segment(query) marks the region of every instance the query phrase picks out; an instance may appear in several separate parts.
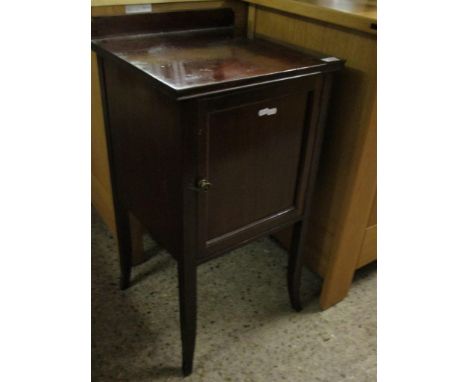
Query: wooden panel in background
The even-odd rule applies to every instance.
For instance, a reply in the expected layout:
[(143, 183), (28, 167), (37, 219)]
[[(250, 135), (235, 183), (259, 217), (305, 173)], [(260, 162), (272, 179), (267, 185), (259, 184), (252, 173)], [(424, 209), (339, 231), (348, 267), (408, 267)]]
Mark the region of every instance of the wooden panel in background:
[(276, 0), (244, 0), (252, 5), (285, 12), (292, 15), (306, 17), (309, 19), (318, 20), (335, 25), (358, 30), (375, 35), (377, 32), (377, 0)]
[(370, 214), (369, 213), (368, 227), (371, 227), (377, 224), (377, 193), (374, 197), (374, 199)]
[(255, 33), (256, 13), (256, 6), (251, 4), (248, 8), (247, 25), (247, 35), (249, 39), (253, 39), (255, 37)]
[(375, 225), (366, 229), (361, 250), (356, 268), (360, 268), (366, 265), (375, 260), (375, 258), (377, 251), (377, 226)]
[[(331, 248), (330, 258), (321, 294), (320, 304), (324, 309), (345, 298), (351, 285), (355, 270), (357, 266), (366, 234), (367, 223), (372, 206), (377, 185), (376, 172), (376, 137), (377, 133), (376, 118), (376, 105), (374, 101), (371, 115), (371, 119), (367, 131), (364, 135), (364, 142), (360, 149), (356, 172), (352, 181), (347, 199), (338, 221), (340, 225), (336, 226), (336, 240)], [(365, 254), (369, 262), (376, 258), (376, 252)]]
[[(230, 8), (234, 11), (235, 17), (235, 28), (237, 33), (241, 34), (245, 33), (247, 21), (247, 5), (237, 0), (213, 0), (209, 1), (197, 1), (158, 3), (152, 3), (152, 12), (158, 13), (161, 12), (170, 12), (188, 10), (215, 9), (226, 8)], [(111, 6), (106, 6), (92, 7), (92, 16), (108, 16), (125, 15), (125, 5), (113, 5)]]

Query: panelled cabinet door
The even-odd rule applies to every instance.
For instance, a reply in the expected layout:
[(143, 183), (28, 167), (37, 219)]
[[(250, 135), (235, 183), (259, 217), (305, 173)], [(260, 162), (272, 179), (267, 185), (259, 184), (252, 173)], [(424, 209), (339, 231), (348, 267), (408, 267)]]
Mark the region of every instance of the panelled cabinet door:
[(199, 179), (208, 182), (209, 188), (204, 192), (200, 192), (200, 219), (203, 256), (209, 257), (219, 251), (229, 247), (231, 243), (247, 240), (281, 222), (289, 222), (301, 216), (303, 207), (302, 195), (306, 184), (308, 162), (304, 155), (310, 131), (310, 107), (313, 96), (313, 91), (301, 90), (293, 93), (272, 95), (264, 92), (252, 92), (215, 98), (204, 102), (199, 129)]

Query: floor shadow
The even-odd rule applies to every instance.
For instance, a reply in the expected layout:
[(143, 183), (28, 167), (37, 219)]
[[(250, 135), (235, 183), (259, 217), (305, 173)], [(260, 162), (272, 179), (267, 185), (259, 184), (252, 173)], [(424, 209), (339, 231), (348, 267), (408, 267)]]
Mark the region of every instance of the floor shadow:
[(154, 276), (156, 274), (164, 271), (171, 267), (175, 261), (175, 260), (168, 256), (163, 256), (167, 253), (162, 249), (157, 247), (145, 252), (145, 257), (150, 259), (143, 264), (141, 264), (133, 268), (132, 272), (132, 276), (131, 285), (135, 285), (139, 283), (143, 280), (150, 277)]
[[(92, 257), (91, 261), (92, 289), (91, 303), (92, 311), (92, 346), (91, 350), (92, 360), (92, 382), (105, 381), (136, 381), (140, 379), (134, 375), (134, 367), (127, 367), (141, 357), (141, 347), (152, 347), (156, 349), (162, 345), (158, 342), (159, 334), (154, 332), (148, 318), (142, 311), (130, 290), (124, 292), (119, 289), (118, 282), (119, 272), (116, 241), (93, 210), (92, 219)], [(160, 369), (155, 364), (154, 369), (161, 371), (161, 377), (174, 373), (177, 369)]]
[(353, 283), (368, 279), (370, 276), (374, 275), (377, 271), (377, 261), (373, 261), (357, 270), (356, 271), (354, 275)]
[[(132, 272), (132, 286), (123, 292), (118, 289), (119, 268), (116, 241), (93, 211), (92, 224), (92, 377), (93, 382), (150, 381), (166, 380), (181, 375), (179, 366), (181, 353), (178, 314), (177, 276), (176, 263), (169, 254), (155, 245), (146, 245), (145, 250), (152, 251), (150, 260), (134, 268)], [(230, 254), (198, 266), (198, 332), (196, 358), (209, 360), (225, 347), (226, 342), (242, 336), (249, 331), (255, 332), (259, 327), (271, 325), (285, 317), (320, 313), (317, 296), (320, 290), (321, 278), (304, 268), (302, 280), (302, 297), (304, 310), (298, 314), (291, 308), (287, 290), (287, 253), (271, 240), (265, 238), (234, 251)]]

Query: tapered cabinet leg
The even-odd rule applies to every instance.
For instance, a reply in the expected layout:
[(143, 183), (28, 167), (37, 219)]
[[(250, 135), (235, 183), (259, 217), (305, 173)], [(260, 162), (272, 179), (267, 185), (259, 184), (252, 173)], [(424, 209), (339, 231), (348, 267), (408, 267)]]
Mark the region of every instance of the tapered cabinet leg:
[(146, 261), (147, 259), (145, 256), (143, 245), (143, 238), (144, 228), (134, 215), (131, 213), (129, 214), (130, 222), (130, 228), (132, 244), (132, 252), (131, 256), (132, 260), (132, 266), (138, 265)]
[(118, 206), (115, 207), (116, 225), (117, 231), (121, 274), (120, 279), (120, 288), (123, 290), (127, 289), (130, 285), (132, 261), (132, 235), (130, 225), (130, 219), (128, 211), (122, 207)]
[(179, 261), (178, 266), (179, 294), (180, 314), (180, 318), (182, 345), (182, 359), (183, 357), (182, 367), (183, 375), (187, 376), (192, 373), (196, 334), (197, 297), (196, 292), (196, 265), (190, 265), (186, 264), (182, 261)]
[(302, 271), (303, 261), (303, 241), (302, 237), (303, 227), (303, 222), (299, 222), (294, 225), (288, 265), (288, 289), (291, 306), (297, 311), (303, 310), (300, 297), (300, 288)]

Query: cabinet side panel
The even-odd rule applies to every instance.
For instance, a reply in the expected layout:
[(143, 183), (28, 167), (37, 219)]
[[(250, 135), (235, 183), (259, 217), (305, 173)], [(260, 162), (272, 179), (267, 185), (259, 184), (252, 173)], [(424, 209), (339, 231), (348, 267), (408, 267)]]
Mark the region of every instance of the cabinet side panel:
[(179, 126), (177, 104), (158, 92), (144, 76), (134, 72), (114, 61), (104, 60), (104, 70), (107, 101), (108, 122), (115, 175), (114, 183), (118, 189), (113, 191), (119, 196), (120, 202), (134, 214), (143, 224), (159, 243), (175, 255), (179, 250), (181, 234), (181, 132)]

